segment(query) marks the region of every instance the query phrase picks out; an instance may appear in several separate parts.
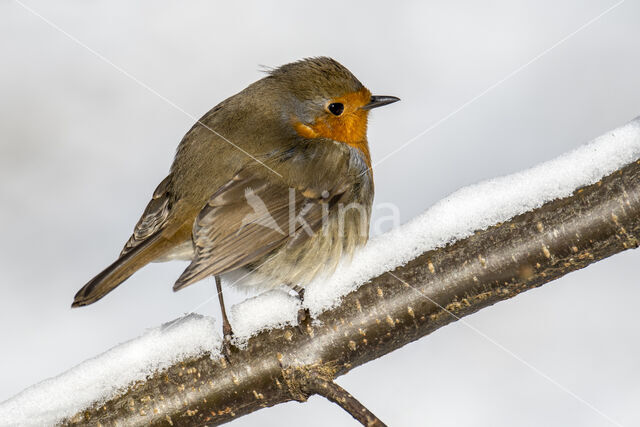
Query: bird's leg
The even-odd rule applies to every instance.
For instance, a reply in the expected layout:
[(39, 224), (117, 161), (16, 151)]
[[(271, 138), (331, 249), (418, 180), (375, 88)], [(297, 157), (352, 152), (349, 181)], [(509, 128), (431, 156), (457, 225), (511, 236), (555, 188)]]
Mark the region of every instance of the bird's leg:
[[(298, 325), (301, 331), (304, 332), (303, 326), (306, 326), (306, 322), (311, 319), (310, 313), (308, 308), (301, 307), (298, 312)], [(304, 300), (304, 294), (305, 290), (302, 286), (294, 285), (290, 287), (297, 293), (301, 303), (302, 304)]]
[(223, 344), (222, 351), (225, 358), (229, 359), (230, 354), (231, 350), (231, 341), (233, 333), (232, 328), (228, 319), (226, 312), (224, 303), (220, 277), (216, 274), (215, 278), (217, 293), (221, 310), (222, 315), (223, 329)]

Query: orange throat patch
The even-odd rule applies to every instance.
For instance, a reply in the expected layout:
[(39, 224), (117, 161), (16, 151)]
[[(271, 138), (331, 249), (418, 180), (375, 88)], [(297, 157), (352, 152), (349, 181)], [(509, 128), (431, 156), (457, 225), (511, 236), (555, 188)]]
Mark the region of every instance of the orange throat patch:
[(325, 138), (346, 144), (361, 151), (370, 171), (371, 169), (371, 162), (370, 153), (366, 136), (367, 130), (368, 110), (360, 109), (370, 101), (371, 93), (364, 87), (362, 90), (350, 93), (341, 97), (332, 100), (331, 102), (341, 102), (344, 106), (344, 112), (338, 116), (333, 115), (329, 112), (319, 117), (312, 124), (305, 124), (294, 118), (293, 127), (298, 134), (304, 138), (312, 139), (317, 138)]

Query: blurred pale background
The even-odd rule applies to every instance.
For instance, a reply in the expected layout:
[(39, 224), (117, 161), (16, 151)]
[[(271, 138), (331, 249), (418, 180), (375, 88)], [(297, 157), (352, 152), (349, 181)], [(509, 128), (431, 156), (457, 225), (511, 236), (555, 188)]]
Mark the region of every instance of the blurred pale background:
[[(72, 311), (69, 307), (76, 290), (115, 258), (157, 183), (165, 176), (180, 138), (194, 121), (13, 1), (0, 1), (0, 213), (0, 400), (189, 310), (214, 294), (214, 283), (206, 281), (175, 294), (170, 287), (186, 264), (156, 264), (144, 269), (98, 304)], [(329, 55), (346, 64), (374, 93), (398, 95), (403, 102), (373, 113), (369, 132), (374, 163), (613, 6), (615, 1), (502, 1), (219, 2), (106, 2), (25, 0), (26, 5), (195, 117), (260, 77), (260, 65), (274, 66), (307, 56)], [(627, 0), (376, 167), (376, 203), (396, 203), (404, 223), (459, 187), (526, 168), (570, 150), (640, 114), (640, 2)], [(636, 271), (640, 253), (630, 251), (467, 318), (469, 323), (623, 426), (639, 425), (640, 375), (640, 327), (635, 315), (640, 294)], [(472, 426), (608, 426), (611, 422), (458, 321), (392, 354), (357, 369), (338, 381), (391, 425)], [(314, 397), (307, 404), (289, 403), (236, 420), (235, 425), (355, 425), (338, 407)], [(214, 299), (199, 312), (219, 316)], [(244, 296), (228, 292), (234, 302)]]

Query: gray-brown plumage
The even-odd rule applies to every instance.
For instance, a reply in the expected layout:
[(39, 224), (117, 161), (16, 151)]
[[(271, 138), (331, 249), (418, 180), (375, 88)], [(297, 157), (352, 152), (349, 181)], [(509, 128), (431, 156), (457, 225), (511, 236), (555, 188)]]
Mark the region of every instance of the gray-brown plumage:
[(396, 101), (394, 97), (375, 97), (344, 67), (330, 58), (321, 57), (304, 60), (282, 66), (237, 94), (223, 101), (202, 117), (184, 137), (179, 146), (169, 174), (159, 185), (118, 259), (78, 291), (72, 306), (85, 306), (100, 299), (148, 262), (187, 258), (191, 263), (177, 281), (173, 289), (178, 290), (210, 275), (219, 275), (243, 268), (251, 272), (252, 283), (272, 286), (285, 285), (303, 287), (319, 273), (332, 270), (341, 258), (366, 242), (373, 194), (373, 182), (366, 132), (368, 109)]

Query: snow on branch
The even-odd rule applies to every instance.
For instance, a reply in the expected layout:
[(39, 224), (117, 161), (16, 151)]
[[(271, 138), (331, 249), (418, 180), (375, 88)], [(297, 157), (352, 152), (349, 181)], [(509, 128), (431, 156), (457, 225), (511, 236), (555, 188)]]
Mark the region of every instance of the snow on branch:
[(638, 247), (640, 232), (640, 123), (640, 118), (564, 156), (522, 172), (460, 189), (409, 223), (374, 240), (357, 254), (351, 266), (342, 266), (333, 277), (319, 279), (306, 290), (305, 303), (316, 320), (299, 328), (296, 324), (298, 301), (276, 290), (241, 303), (232, 310), (232, 321), (241, 349), (232, 353), (228, 362), (219, 355), (220, 341), (209, 318), (193, 315), (166, 324), (84, 363), (57, 377), (45, 381), (0, 404), (0, 419), (10, 424), (99, 423), (103, 425), (165, 423), (218, 424), (264, 407), (291, 400), (305, 401), (310, 394), (318, 393), (317, 383), (330, 385), (333, 379), (366, 362), (394, 350), (470, 313), (538, 286), (628, 248)]

